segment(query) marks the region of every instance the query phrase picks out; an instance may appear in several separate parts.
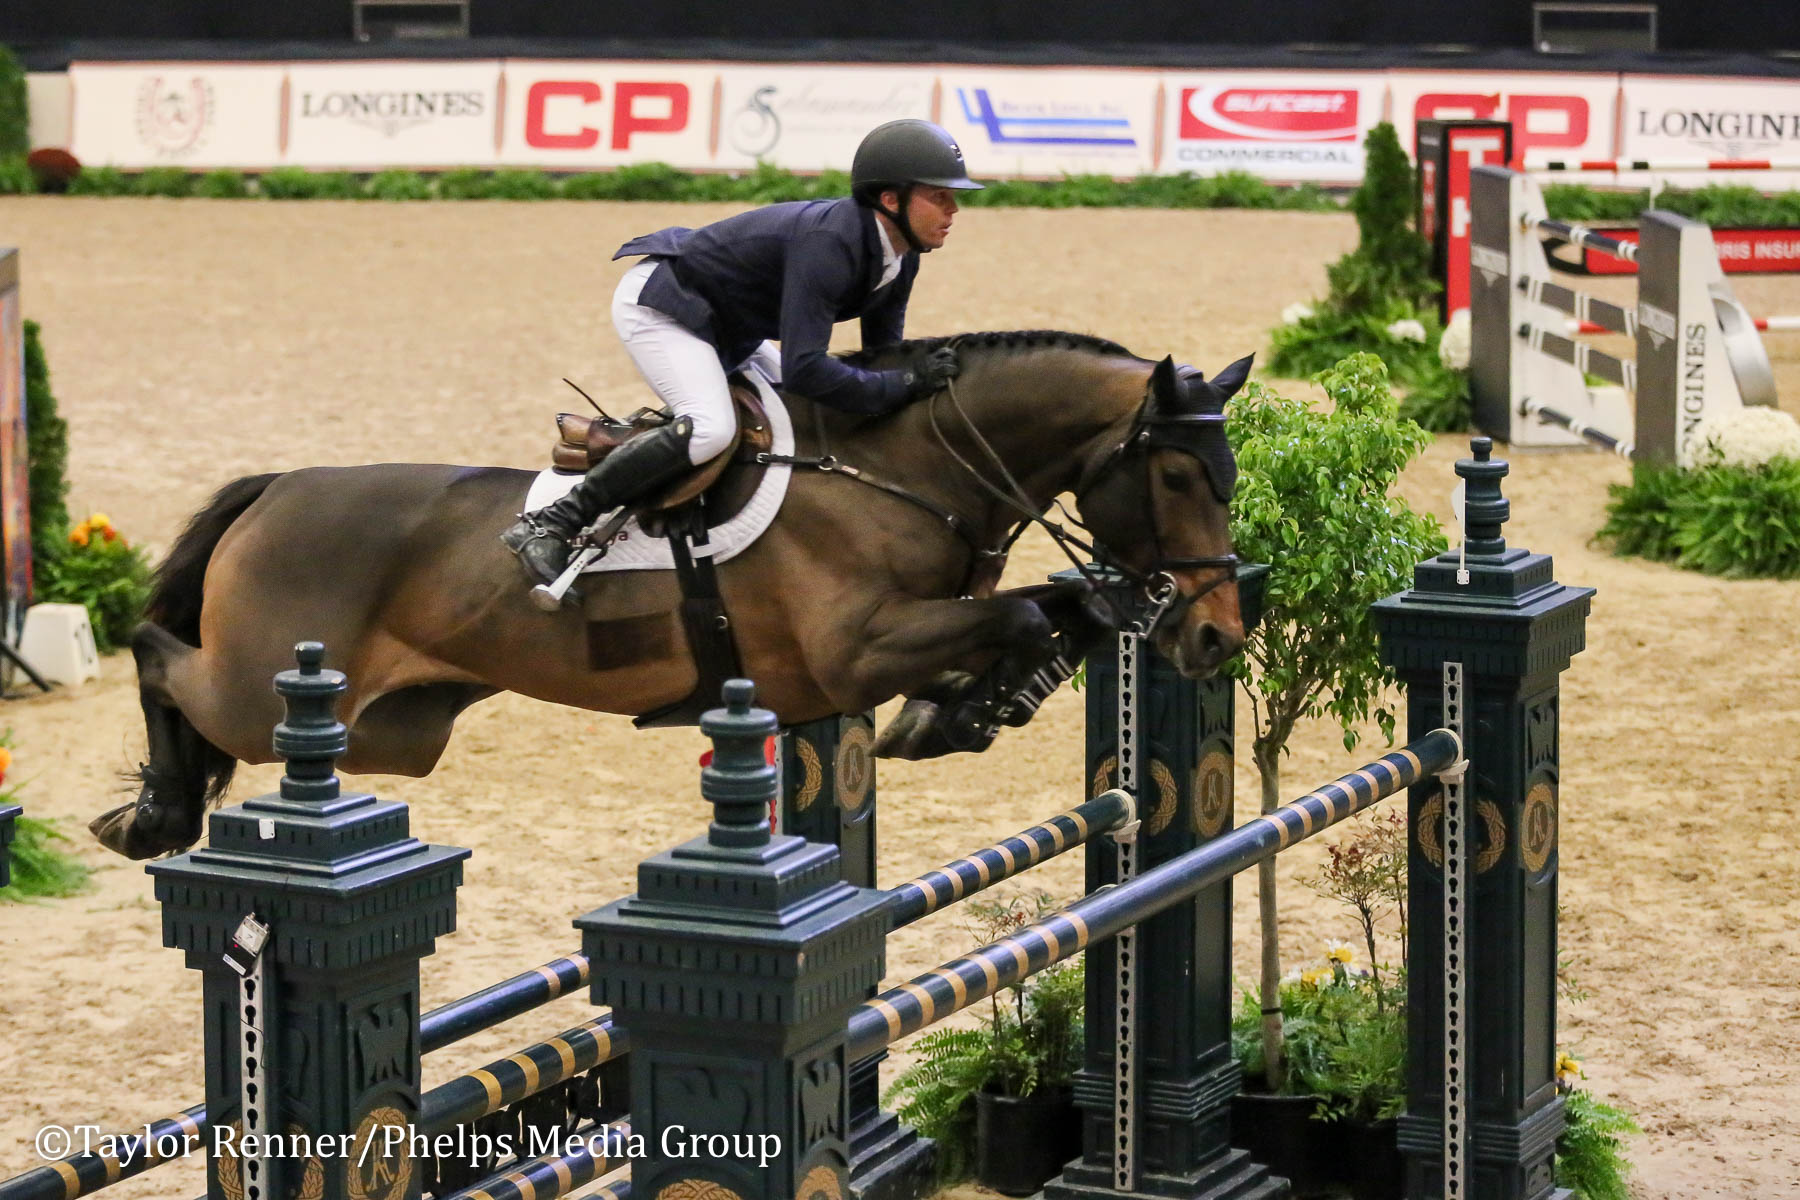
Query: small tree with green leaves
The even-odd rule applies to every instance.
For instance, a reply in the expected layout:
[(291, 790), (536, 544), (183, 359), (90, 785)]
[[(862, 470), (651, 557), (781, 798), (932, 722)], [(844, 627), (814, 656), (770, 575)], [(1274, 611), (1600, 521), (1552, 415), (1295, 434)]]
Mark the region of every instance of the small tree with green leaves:
[[(1381, 360), (1367, 353), (1353, 355), (1316, 377), (1332, 403), (1330, 411), (1253, 383), (1234, 400), (1228, 428), (1242, 474), (1232, 504), (1232, 531), (1237, 550), (1247, 561), (1270, 563), (1263, 618), (1230, 668), (1248, 695), (1254, 720), (1253, 758), (1261, 778), (1262, 812), (1270, 812), (1281, 803), (1280, 762), (1301, 719), (1324, 716), (1339, 722), (1346, 750), (1357, 746), (1360, 723), (1372, 717), (1390, 741), (1396, 724), (1390, 691), (1395, 676), (1380, 663), (1370, 604), (1409, 585), (1415, 563), (1444, 549), (1446, 542), (1436, 522), (1390, 494), (1401, 471), (1431, 440), (1415, 423), (1401, 419)], [(1279, 996), (1281, 982), (1274, 864), (1259, 866), (1263, 996)], [(1282, 1020), (1278, 1004), (1264, 1019), (1264, 1061), (1270, 1090), (1283, 1089)]]

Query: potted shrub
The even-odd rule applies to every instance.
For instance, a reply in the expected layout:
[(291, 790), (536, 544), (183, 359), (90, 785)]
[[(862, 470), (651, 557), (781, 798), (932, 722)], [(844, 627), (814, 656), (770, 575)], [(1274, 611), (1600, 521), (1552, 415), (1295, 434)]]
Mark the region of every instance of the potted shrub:
[[(986, 1021), (980, 1027), (943, 1029), (925, 1034), (913, 1046), (920, 1058), (897, 1078), (884, 1099), (903, 1120), (937, 1143), (939, 1180), (948, 1183), (973, 1173), (980, 1184), (1007, 1195), (1032, 1195), (1079, 1153), (1080, 1125), (1070, 1086), (1082, 1057), (1084, 971), (1080, 959), (1049, 968), (991, 998)], [(970, 930), (986, 945), (1056, 906), (1048, 895), (969, 905), (976, 919)]]
[[(1396, 917), (1402, 962), (1405, 954), (1405, 876), (1407, 831), (1405, 815), (1390, 808), (1359, 817), (1348, 836), (1327, 847), (1327, 860), (1305, 884), (1354, 909), (1370, 967), (1355, 966), (1356, 954), (1347, 943), (1332, 943), (1320, 963), (1281, 979), (1280, 1006), (1284, 1019), (1285, 1086), (1277, 1093), (1245, 1093), (1234, 1100), (1234, 1141), (1292, 1181), (1299, 1195), (1347, 1183), (1359, 1200), (1398, 1196), (1404, 1167), (1395, 1138), (1395, 1119), (1405, 1104), (1405, 972), (1382, 967), (1378, 933), (1385, 918)], [(1234, 1052), (1250, 1078), (1266, 1072), (1261, 1028), (1264, 1012), (1259, 993), (1247, 991), (1233, 1022)]]

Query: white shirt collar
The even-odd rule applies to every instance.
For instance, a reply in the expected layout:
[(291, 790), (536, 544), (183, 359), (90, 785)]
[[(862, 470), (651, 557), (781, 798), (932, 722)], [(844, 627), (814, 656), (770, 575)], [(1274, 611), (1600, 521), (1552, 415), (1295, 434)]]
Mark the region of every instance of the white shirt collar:
[(878, 231), (878, 238), (883, 258), (883, 268), (881, 276), (874, 290), (878, 290), (893, 281), (900, 269), (904, 257), (896, 251), (891, 242), (889, 232), (885, 223), (877, 219)]

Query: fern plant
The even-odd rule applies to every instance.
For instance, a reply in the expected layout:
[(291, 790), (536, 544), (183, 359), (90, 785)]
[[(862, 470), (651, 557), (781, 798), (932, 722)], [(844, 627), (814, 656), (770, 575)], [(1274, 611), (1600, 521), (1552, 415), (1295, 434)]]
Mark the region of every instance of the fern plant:
[[(901, 1119), (938, 1144), (937, 1167), (941, 1183), (966, 1177), (972, 1166), (976, 1123), (975, 1096), (983, 1090), (1016, 1097), (1069, 1085), (1082, 1057), (1085, 974), (1081, 961), (1056, 965), (991, 997), (988, 1018), (982, 1027), (941, 1029), (927, 1033), (913, 1044), (919, 1058), (895, 1079), (884, 1098)], [(1041, 895), (1007, 901), (969, 903), (977, 919), (972, 929), (985, 945), (1055, 907), (1049, 896)]]

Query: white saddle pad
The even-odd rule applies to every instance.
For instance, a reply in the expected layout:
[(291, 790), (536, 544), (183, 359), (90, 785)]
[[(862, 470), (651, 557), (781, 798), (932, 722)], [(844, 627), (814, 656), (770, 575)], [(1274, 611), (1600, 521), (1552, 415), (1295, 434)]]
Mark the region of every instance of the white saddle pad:
[[(713, 561), (724, 562), (742, 552), (768, 528), (779, 510), (793, 469), (786, 464), (772, 464), (765, 469), (762, 480), (741, 512), (710, 531)], [(673, 569), (674, 563), (667, 539), (644, 534), (635, 517), (628, 521), (602, 558), (588, 566), (584, 574), (609, 571)], [(760, 373), (748, 369), (743, 373), (756, 384), (771, 427), (774, 454), (792, 455), (795, 444), (791, 419), (775, 390)], [(537, 475), (525, 499), (524, 511), (534, 511), (552, 503), (570, 492), (582, 476), (546, 470)]]

